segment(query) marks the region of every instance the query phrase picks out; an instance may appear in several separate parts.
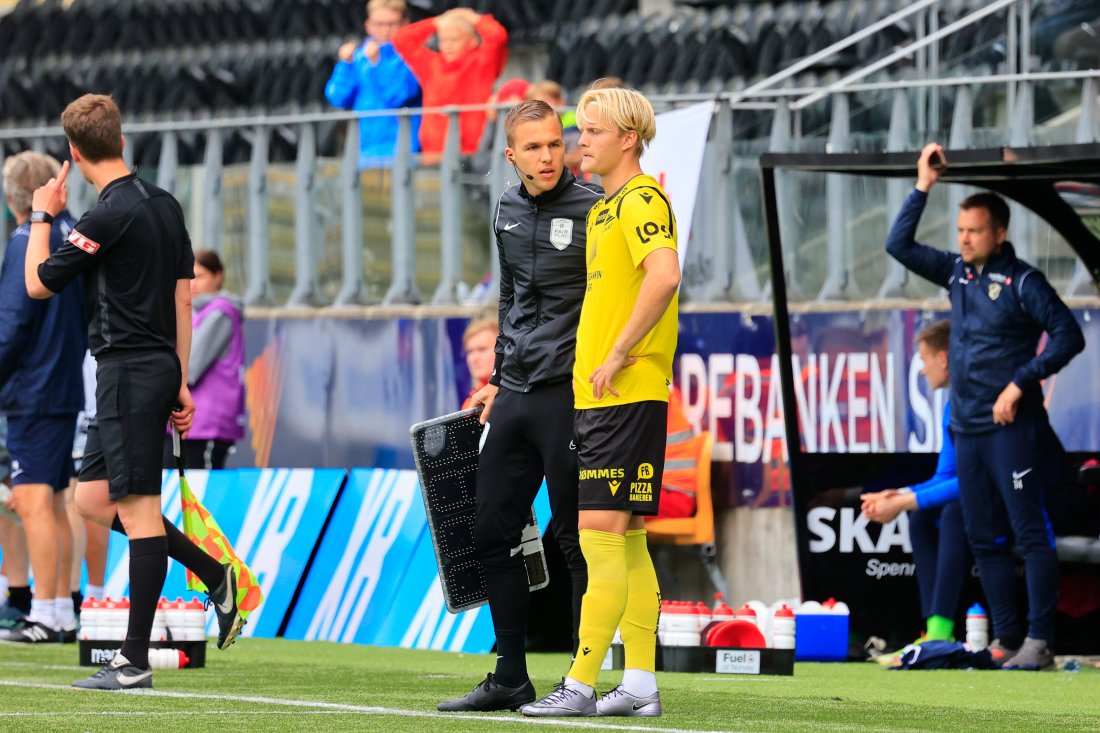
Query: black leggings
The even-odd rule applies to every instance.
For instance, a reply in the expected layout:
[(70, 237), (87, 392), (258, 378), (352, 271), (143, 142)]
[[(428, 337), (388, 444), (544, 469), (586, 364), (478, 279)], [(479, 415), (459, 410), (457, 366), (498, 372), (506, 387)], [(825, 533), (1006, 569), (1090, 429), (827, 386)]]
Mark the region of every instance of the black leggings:
[(489, 603), (497, 636), (524, 634), (529, 606), (528, 580), (522, 555), (511, 551), (518, 545), (533, 502), (545, 475), (552, 514), (551, 524), (571, 575), (574, 639), (577, 635), (581, 599), (587, 586), (587, 572), (578, 537), (578, 474), (573, 426), (573, 395), (570, 381), (535, 387), (527, 394), (501, 388), (491, 409), (487, 435), (479, 457), (476, 500), (475, 543), (487, 576)]

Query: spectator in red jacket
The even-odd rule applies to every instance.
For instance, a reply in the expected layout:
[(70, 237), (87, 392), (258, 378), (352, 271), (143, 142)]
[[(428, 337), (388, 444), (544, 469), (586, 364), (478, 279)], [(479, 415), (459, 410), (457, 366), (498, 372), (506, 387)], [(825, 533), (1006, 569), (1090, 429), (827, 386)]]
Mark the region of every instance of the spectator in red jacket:
[[(484, 104), (489, 98), (496, 80), (504, 68), (507, 58), (507, 32), (490, 14), (481, 15), (468, 8), (455, 8), (438, 16), (402, 27), (394, 35), (393, 44), (421, 83), (425, 108), (452, 105)], [(420, 131), (420, 140), (425, 162), (437, 162), (446, 142), (448, 117), (441, 114), (426, 114), (423, 118)], [(477, 151), (486, 117), (485, 111), (471, 111), (460, 114), (461, 148), (462, 154), (472, 154)], [(424, 45), (432, 35), (437, 35), (439, 51), (435, 51)]]

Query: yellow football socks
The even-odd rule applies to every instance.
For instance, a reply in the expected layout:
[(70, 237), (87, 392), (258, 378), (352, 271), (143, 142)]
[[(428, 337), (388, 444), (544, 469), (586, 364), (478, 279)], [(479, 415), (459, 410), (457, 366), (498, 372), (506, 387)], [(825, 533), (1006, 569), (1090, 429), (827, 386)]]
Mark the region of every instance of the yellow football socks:
[(655, 672), (655, 653), (661, 596), (655, 569), (648, 550), (646, 530), (628, 530), (626, 537), (626, 560), (628, 591), (625, 609), (618, 628), (625, 647), (625, 668)]
[(594, 530), (581, 529), (579, 533), (582, 552), (588, 567), (588, 585), (582, 603), (579, 633), (579, 649), (568, 676), (580, 682), (594, 687), (601, 667), (627, 603), (628, 582), (627, 573), (627, 539), (620, 535)]

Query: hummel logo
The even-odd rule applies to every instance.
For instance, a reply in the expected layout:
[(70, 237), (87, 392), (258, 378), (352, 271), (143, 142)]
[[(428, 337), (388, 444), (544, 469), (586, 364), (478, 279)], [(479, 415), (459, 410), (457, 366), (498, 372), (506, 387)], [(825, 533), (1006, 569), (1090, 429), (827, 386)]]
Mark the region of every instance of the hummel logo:
[(520, 225), (520, 221), (516, 221), (508, 224), (503, 227), (503, 231), (508, 231)]
[(591, 649), (587, 647), (584, 647), (582, 651), (584, 655), (588, 655), (590, 653)]
[(1023, 490), (1023, 477), (1030, 473), (1034, 468), (1029, 468), (1022, 471), (1012, 471), (1013, 489), (1016, 490)]

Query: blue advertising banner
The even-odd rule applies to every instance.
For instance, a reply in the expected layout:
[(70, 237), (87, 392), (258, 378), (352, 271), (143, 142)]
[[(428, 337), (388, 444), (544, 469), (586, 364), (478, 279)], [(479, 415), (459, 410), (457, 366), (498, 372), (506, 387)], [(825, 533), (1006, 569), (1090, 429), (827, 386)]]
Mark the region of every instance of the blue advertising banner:
[(320, 316), (305, 318), (248, 319), (245, 328), (246, 367), (245, 372), (248, 438), (237, 444), (237, 453), (230, 458), (232, 466), (412, 468), (414, 464), (408, 437), (408, 425), (456, 410), (461, 402), (455, 363), (453, 335), (447, 331), (447, 318), (355, 318)]
[[(286, 638), (479, 653), (488, 652), (495, 640), (488, 609), (483, 606), (457, 615), (448, 613), (444, 601), (418, 479), (414, 471), (357, 469), (352, 472), (323, 540), (286, 630)], [(549, 523), (549, 503), (544, 489), (536, 500), (536, 512), (541, 528)]]
[[(942, 440), (940, 422), (945, 394), (929, 394), (914, 343), (915, 334), (931, 321), (946, 317), (947, 313), (912, 309), (886, 309), (861, 311), (805, 312), (792, 316), (791, 326), (796, 385), (803, 449), (810, 453), (936, 453)], [(725, 503), (783, 507), (791, 503), (783, 411), (774, 346), (773, 318), (769, 315), (736, 316), (726, 313), (683, 314), (673, 384), (681, 392), (686, 417), (696, 431), (709, 429), (715, 437), (714, 461), (731, 463), (730, 470), (715, 475), (729, 475)], [(1100, 325), (1087, 308), (1073, 311), (1085, 333), (1087, 348), (1060, 373), (1043, 383), (1047, 406), (1055, 429), (1069, 451), (1100, 450), (1100, 354)], [(723, 496), (723, 486), (715, 485), (715, 494)]]
[[(319, 539), (322, 527), (347, 473), (344, 469), (243, 469), (218, 471), (187, 471), (188, 482), (196, 496), (213, 515), (241, 558), (251, 567), (266, 597), (259, 608), (251, 614), (243, 632), (244, 636), (275, 637), (286, 614), (309, 558)], [(116, 533), (111, 539), (104, 594), (115, 599), (129, 594), (128, 544)], [(178, 476), (175, 471), (165, 471), (162, 477), (162, 500), (165, 516), (179, 527), (181, 511)], [(163, 595), (170, 598), (195, 596), (186, 589), (185, 572), (181, 565), (170, 560)], [(215, 632), (212, 611), (208, 625), (208, 632)]]
[[(231, 460), (237, 465), (413, 467), (407, 435), (408, 425), (455, 410), (470, 387), (460, 339), (467, 319), (435, 317), (366, 319), (320, 315), (307, 318), (281, 317), (249, 320), (246, 329), (249, 435)], [(796, 385), (805, 449), (833, 453), (935, 452), (940, 440), (938, 417), (944, 395), (928, 395), (912, 340), (919, 328), (946, 313), (916, 308), (872, 308), (856, 310), (833, 304), (813, 304), (791, 318), (794, 352), (801, 378)], [(783, 506), (791, 505), (780, 392), (771, 388), (776, 370), (773, 323), (769, 310), (682, 313), (673, 382), (682, 395), (686, 417), (696, 431), (709, 430), (715, 437), (714, 493), (722, 505)], [(1100, 324), (1088, 308), (1073, 309), (1086, 334), (1086, 351), (1045, 384), (1053, 425), (1069, 450), (1100, 450), (1100, 344)]]

